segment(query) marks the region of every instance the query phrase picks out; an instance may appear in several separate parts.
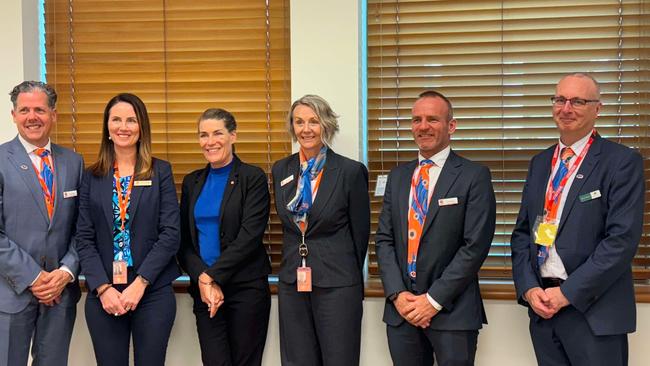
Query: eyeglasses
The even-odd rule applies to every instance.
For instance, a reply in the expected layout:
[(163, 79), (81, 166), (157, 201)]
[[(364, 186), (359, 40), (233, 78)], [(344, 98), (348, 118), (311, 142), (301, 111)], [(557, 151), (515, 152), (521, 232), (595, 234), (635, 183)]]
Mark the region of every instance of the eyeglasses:
[(553, 96), (553, 97), (549, 98), (555, 107), (563, 107), (569, 100), (570, 105), (575, 108), (580, 108), (584, 107), (589, 103), (596, 103), (601, 101), (597, 99), (590, 99), (574, 98), (568, 99), (564, 97)]

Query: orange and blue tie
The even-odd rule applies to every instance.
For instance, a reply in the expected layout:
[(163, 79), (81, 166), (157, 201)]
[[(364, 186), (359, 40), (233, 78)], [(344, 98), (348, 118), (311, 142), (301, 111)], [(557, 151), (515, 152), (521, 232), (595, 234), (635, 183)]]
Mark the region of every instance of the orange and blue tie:
[(43, 191), (49, 218), (52, 218), (54, 203), (54, 169), (50, 157), (50, 153), (47, 149), (41, 148), (37, 148), (35, 152), (41, 159), (39, 177), (39, 182)]
[[(559, 167), (552, 181), (552, 187), (555, 192), (558, 188), (561, 181), (565, 177), (569, 170), (568, 164), (571, 158), (575, 155), (572, 149), (568, 147), (562, 149), (560, 158), (561, 162)], [(560, 205), (560, 199), (561, 195), (559, 195), (554, 202), (552, 202), (549, 212), (546, 213), (547, 218), (552, 220), (556, 219), (558, 210)], [(537, 260), (540, 267), (545, 262), (548, 257), (548, 247), (541, 245), (539, 247)]]
[(420, 162), (420, 168), (418, 174), (415, 188), (412, 193), (412, 198), (408, 213), (408, 261), (407, 268), (408, 276), (414, 281), (416, 277), (416, 269), (417, 255), (424, 223), (428, 212), (429, 198), (428, 188), (429, 184), (429, 169), (435, 165), (431, 160), (424, 160)]

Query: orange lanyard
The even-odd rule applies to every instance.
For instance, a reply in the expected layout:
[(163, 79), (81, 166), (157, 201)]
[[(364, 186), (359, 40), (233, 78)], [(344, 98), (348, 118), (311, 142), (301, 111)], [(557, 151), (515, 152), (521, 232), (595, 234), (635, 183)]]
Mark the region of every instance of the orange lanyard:
[(131, 178), (127, 187), (126, 195), (123, 195), (120, 179), (119, 169), (118, 168), (117, 163), (115, 163), (114, 168), (114, 175), (115, 183), (118, 199), (118, 205), (120, 212), (121, 226), (121, 230), (124, 231), (125, 227), (126, 216), (133, 184), (134, 177)]
[[(561, 180), (556, 189), (553, 189), (553, 176), (549, 181), (546, 193), (545, 206), (545, 211), (548, 213), (556, 213), (557, 210), (553, 211), (552, 209), (559, 206), (559, 197), (562, 193), (570, 177), (575, 172), (587, 153), (594, 140), (595, 131), (594, 129), (586, 145), (582, 150), (580, 154), (576, 159), (567, 173)], [(553, 155), (551, 169), (553, 169), (557, 163), (559, 157), (560, 147), (558, 144)], [(555, 219), (555, 217), (551, 217), (551, 219)]]

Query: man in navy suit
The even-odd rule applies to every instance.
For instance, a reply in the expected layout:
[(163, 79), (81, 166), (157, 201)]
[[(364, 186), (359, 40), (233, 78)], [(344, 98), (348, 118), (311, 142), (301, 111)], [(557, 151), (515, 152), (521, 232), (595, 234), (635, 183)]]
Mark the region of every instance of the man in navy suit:
[(564, 76), (558, 83), (553, 98), (553, 116), (560, 135), (559, 142), (531, 159), (516, 225), (511, 238), (513, 273), (519, 303), (529, 308), (531, 336), (538, 363), (542, 365), (627, 365), (628, 355), (627, 333), (636, 331), (636, 314), (631, 264), (641, 237), (645, 197), (642, 157), (633, 150), (600, 137), (593, 127), (602, 107), (598, 82), (592, 77), (581, 72)]
[(450, 148), (450, 139), (456, 128), (451, 104), (446, 97), (436, 91), (426, 91), (418, 97), (412, 109), (411, 129), (419, 151), (418, 159), (394, 168), (388, 177), (376, 238), (377, 254), (386, 301), (383, 319), (387, 326), (387, 334), (391, 357), (395, 365), (430, 366), (435, 361), (441, 366), (474, 364), (478, 333), (486, 319), (478, 281), (478, 272), (489, 251), (494, 234), (496, 211), (495, 199), (489, 168), (458, 156)]
[(0, 365), (26, 365), (31, 342), (34, 365), (66, 365), (69, 345), (76, 313), (76, 304), (80, 296), (79, 284), (75, 279), (79, 266), (78, 256), (72, 241), (78, 206), (77, 193), (83, 169), (82, 156), (50, 142), (50, 131), (56, 120), (55, 104), (57, 97), (53, 88), (41, 82), (27, 81), (15, 87), (10, 94), (13, 106), (12, 115), (18, 131), (18, 136), (0, 147)]

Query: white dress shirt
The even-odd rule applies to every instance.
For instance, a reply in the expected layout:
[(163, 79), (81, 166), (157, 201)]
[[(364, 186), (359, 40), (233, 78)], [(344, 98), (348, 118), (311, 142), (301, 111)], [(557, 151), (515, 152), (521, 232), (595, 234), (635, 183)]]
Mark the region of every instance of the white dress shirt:
[[(39, 147), (34, 145), (27, 141), (20, 135), (18, 135), (19, 140), (26, 151), (32, 163), (38, 174), (40, 174), (41, 161), (41, 157), (36, 154), (34, 150), (38, 149)], [(64, 271), (71, 275), (71, 282), (74, 282), (75, 277), (71, 270), (65, 265), (61, 265), (59, 269)], [(51, 147), (51, 142), (48, 138), (47, 144), (42, 147), (50, 152), (50, 157), (52, 152)], [(54, 166), (54, 160), (51, 156), (50, 160), (54, 169), (56, 175), (56, 169)], [(40, 272), (31, 284), (32, 285), (37, 281), (40, 276)]]
[[(435, 186), (446, 161), (450, 153), (450, 146), (448, 146), (431, 157), (427, 159), (418, 152), (418, 165), (415, 170), (412, 179), (416, 181), (421, 168), (419, 164), (424, 160), (431, 160), (435, 164), (429, 168), (428, 200), (429, 204), (433, 194)], [(431, 304), (436, 310), (440, 311), (443, 307), (427, 293), (425, 294)], [(409, 196), (409, 208), (413, 199), (413, 185), (411, 185)]]
[[(542, 278), (558, 278), (566, 280), (568, 275), (561, 259), (554, 244), (548, 251), (548, 256), (544, 263), (540, 266), (540, 273)], [(559, 151), (566, 147), (570, 147), (573, 151), (575, 155), (570, 159), (568, 168), (571, 169), (577, 160), (578, 157), (586, 146), (592, 133), (590, 130), (589, 134), (579, 140), (572, 145), (568, 146), (559, 141)], [(584, 159), (583, 159), (573, 173), (569, 176), (560, 198), (560, 203), (557, 212), (558, 225), (562, 215), (563, 209), (572, 184), (579, 169)], [(555, 175), (562, 161), (558, 158), (555, 166), (553, 166), (551, 174), (547, 183), (547, 188)]]

